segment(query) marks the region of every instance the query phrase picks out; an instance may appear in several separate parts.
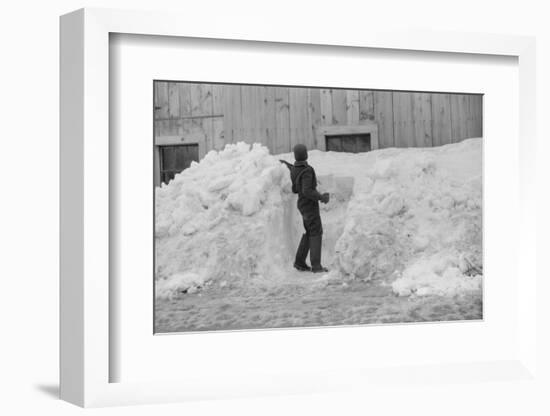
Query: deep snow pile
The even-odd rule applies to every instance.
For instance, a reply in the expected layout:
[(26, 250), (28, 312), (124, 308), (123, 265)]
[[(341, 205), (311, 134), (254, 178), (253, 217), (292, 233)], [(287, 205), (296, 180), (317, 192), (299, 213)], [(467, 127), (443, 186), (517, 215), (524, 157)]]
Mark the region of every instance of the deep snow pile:
[(222, 286), (239, 281), (274, 279), (280, 272), (278, 265), (288, 264), (288, 256), (281, 250), (291, 245), (281, 230), (290, 228), (290, 224), (284, 224), (291, 216), (285, 211), (289, 205), (284, 202), (290, 198), (290, 181), (288, 169), (275, 158), (269, 155), (267, 148), (258, 145), (250, 146), (244, 143), (230, 144), (222, 151), (208, 153), (203, 160), (180, 173), (168, 184), (156, 189), (156, 295), (162, 297), (169, 297), (177, 291), (194, 290), (198, 287), (216, 283)]
[(482, 159), (482, 139), (471, 139), (460, 143), (436, 148), (420, 149), (391, 149), (356, 155), (314, 153), (311, 163), (321, 167), (320, 173), (331, 171), (335, 174), (352, 176), (355, 180), (353, 196), (347, 209), (345, 227), (336, 244), (333, 274), (351, 278), (378, 279), (391, 283), (394, 291), (400, 295), (420, 295), (433, 294), (450, 295), (468, 290), (480, 290), (482, 281)]
[[(481, 288), (482, 255), (481, 250), (481, 139), (470, 139), (458, 144), (426, 149), (389, 149), (360, 154), (310, 151), (309, 163), (315, 167), (319, 181), (319, 190), (331, 192), (331, 203), (321, 206), (324, 232), (323, 262), (331, 268), (330, 279), (377, 279), (390, 285), (398, 295), (452, 294)], [(264, 146), (238, 143), (219, 152), (211, 151), (199, 164), (195, 163), (168, 184), (156, 189), (156, 296), (168, 297), (178, 291), (213, 285), (232, 285), (275, 284), (285, 278), (293, 279), (291, 266), (295, 248), (303, 231), (296, 207), (296, 197), (290, 191), (289, 171), (277, 159), (282, 158), (292, 161), (291, 154), (272, 157)]]

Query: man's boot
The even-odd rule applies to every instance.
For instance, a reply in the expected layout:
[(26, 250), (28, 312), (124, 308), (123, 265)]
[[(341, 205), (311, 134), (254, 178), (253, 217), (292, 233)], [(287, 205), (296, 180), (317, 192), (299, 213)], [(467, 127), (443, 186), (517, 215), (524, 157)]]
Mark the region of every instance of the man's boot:
[(320, 235), (312, 236), (309, 239), (310, 256), (312, 271), (315, 273), (328, 272), (328, 269), (324, 268), (321, 264), (322, 235), (321, 233)]
[(311, 267), (306, 264), (306, 259), (309, 252), (310, 247), (309, 242), (309, 238), (307, 234), (303, 234), (298, 247), (296, 254), (294, 266), (297, 270), (302, 271), (311, 271)]

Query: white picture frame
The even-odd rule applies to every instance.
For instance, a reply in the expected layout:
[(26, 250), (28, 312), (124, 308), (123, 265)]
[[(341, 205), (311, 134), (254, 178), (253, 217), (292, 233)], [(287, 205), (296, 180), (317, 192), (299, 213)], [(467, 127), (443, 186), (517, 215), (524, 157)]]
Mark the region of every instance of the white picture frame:
[[(100, 9), (82, 9), (61, 17), (61, 231), (61, 285), (60, 392), (62, 399), (83, 407), (182, 401), (200, 398), (243, 397), (266, 394), (323, 392), (343, 389), (352, 381), (362, 386), (414, 379), (421, 380), (433, 378), (434, 371), (445, 380), (479, 382), (489, 374), (508, 380), (536, 379), (537, 320), (535, 250), (535, 217), (530, 214), (536, 210), (533, 185), (535, 172), (535, 90), (535, 40), (529, 37), (484, 34), (382, 31), (353, 27), (328, 35), (322, 27), (311, 26), (310, 31), (291, 27), (281, 31), (279, 26), (266, 20), (262, 25), (254, 25), (243, 18), (239, 24), (220, 19), (207, 26), (199, 19), (188, 19), (181, 25), (182, 17), (172, 13), (127, 11)], [(383, 368), (367, 372), (338, 369), (312, 383), (311, 375), (282, 373), (278, 375), (235, 384), (233, 374), (222, 374), (214, 381), (207, 379), (191, 379), (172, 382), (110, 383), (109, 364), (114, 359), (109, 347), (110, 332), (109, 319), (110, 298), (109, 217), (109, 33), (132, 34), (325, 45), (474, 54), (515, 56), (519, 62), (519, 158), (520, 213), (517, 269), (522, 271), (522, 280), (517, 294), (518, 310), (518, 346), (516, 355), (505, 361), (462, 363), (442, 363), (437, 367), (420, 365), (412, 377), (407, 369)]]

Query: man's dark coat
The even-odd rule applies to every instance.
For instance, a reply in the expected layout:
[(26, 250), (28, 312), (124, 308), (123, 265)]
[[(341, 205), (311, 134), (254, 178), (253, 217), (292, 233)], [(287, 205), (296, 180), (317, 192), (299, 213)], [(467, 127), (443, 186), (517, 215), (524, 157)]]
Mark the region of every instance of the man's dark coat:
[(308, 236), (314, 236), (323, 234), (319, 208), (319, 202), (321, 199), (321, 194), (316, 190), (317, 182), (315, 171), (306, 161), (296, 161), (290, 170), (293, 192), (298, 194), (298, 201), (297, 206), (303, 218), (304, 227)]

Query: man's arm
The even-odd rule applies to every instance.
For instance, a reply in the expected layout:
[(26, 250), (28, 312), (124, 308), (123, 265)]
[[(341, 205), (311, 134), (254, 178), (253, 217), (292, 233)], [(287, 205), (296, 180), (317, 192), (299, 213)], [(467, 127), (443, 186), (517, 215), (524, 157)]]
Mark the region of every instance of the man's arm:
[(315, 189), (313, 187), (313, 173), (312, 168), (308, 167), (302, 174), (301, 177), (301, 194), (305, 197), (309, 199), (314, 201), (318, 201), (322, 199), (322, 195)]
[(291, 168), (292, 170), (293, 165), (284, 160), (280, 159), (282, 160), (278, 160), (282, 163), (286, 165), (290, 172)]

